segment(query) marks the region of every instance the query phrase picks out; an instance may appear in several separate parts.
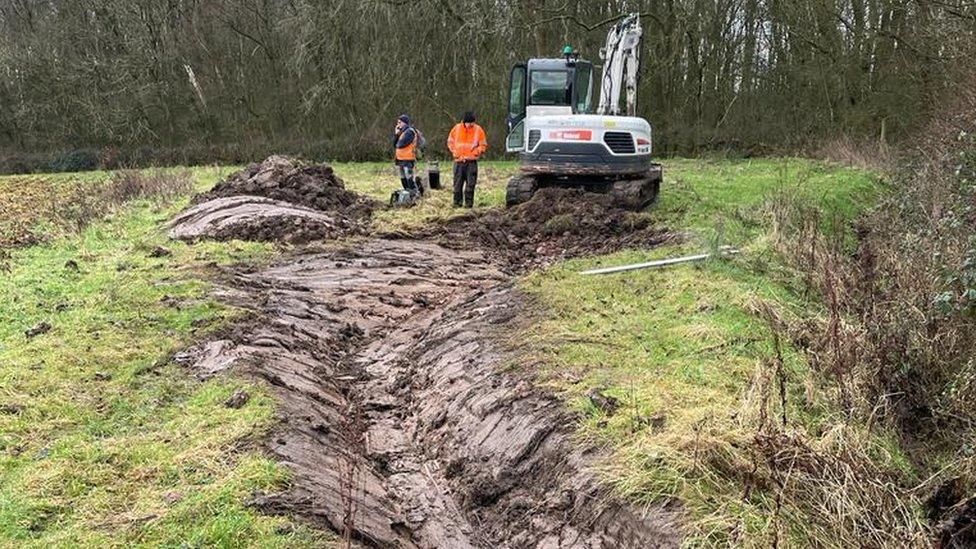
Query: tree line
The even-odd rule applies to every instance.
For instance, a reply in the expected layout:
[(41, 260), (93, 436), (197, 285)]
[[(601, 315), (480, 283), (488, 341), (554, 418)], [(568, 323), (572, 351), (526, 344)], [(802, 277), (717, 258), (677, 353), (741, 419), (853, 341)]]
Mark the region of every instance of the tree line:
[(29, 160), (41, 155), (98, 151), (100, 163), (243, 161), (274, 151), (301, 153), (315, 158), (378, 159), (388, 156), (388, 134), (398, 113), (409, 113), (441, 154), (443, 137), (464, 109), (476, 110), (497, 154), (503, 141), (508, 72), (513, 63), (532, 57), (556, 57), (567, 43), (596, 63), (608, 26), (629, 11), (641, 12), (644, 27), (639, 112), (655, 126), (657, 150), (662, 153), (694, 153), (708, 148), (752, 152), (789, 150), (841, 134), (893, 139), (910, 134), (958, 77), (976, 42), (976, 4), (968, 0), (541, 0), (7, 0), (0, 7), (0, 158)]

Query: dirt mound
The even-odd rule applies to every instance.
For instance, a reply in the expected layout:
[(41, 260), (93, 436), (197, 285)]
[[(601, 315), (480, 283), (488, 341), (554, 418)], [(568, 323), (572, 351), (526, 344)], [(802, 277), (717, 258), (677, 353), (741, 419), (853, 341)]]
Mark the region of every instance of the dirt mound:
[(326, 164), (308, 164), (298, 159), (275, 155), (258, 164), (253, 164), (242, 170), (231, 175), (208, 192), (196, 196), (192, 203), (197, 204), (217, 198), (242, 195), (261, 196), (322, 211), (336, 212), (351, 218), (368, 217), (375, 206), (374, 202), (354, 192), (347, 190), (344, 183), (334, 172), (333, 168)]
[(523, 302), (496, 265), (476, 250), (449, 250), (426, 241), (369, 241), (354, 248), (328, 254), (306, 255), (281, 266), (237, 275), (224, 295), (228, 301), (253, 310), (259, 318), (212, 343), (178, 357), (204, 376), (228, 369), (264, 378), (274, 387), (281, 406), (281, 422), (268, 443), (268, 450), (293, 470), (292, 488), (282, 493), (256, 495), (251, 504), (269, 512), (287, 512), (311, 518), (370, 547), (544, 547), (548, 548), (593, 547), (650, 548), (678, 546), (677, 511), (661, 509), (637, 510), (613, 498), (588, 471), (600, 454), (575, 440), (575, 420), (556, 397), (538, 388), (526, 377), (505, 368), (508, 336), (517, 329)]
[(445, 246), (456, 247), (474, 244), (500, 253), (516, 266), (527, 268), (566, 258), (610, 253), (627, 248), (653, 247), (672, 240), (680, 236), (654, 224), (651, 214), (624, 209), (609, 195), (592, 193), (579, 189), (545, 188), (540, 190), (528, 201), (513, 208), (478, 211), (450, 220), (432, 231), (431, 236), (436, 237)]
[(207, 201), (185, 210), (170, 222), (169, 238), (190, 241), (203, 239), (226, 240), (233, 239), (283, 242), (297, 244), (317, 240), (332, 239), (360, 231), (359, 224), (343, 216), (333, 216), (323, 212), (293, 205), (288, 203), (255, 196), (231, 196)]
[(300, 243), (365, 233), (367, 220), (372, 213), (375, 202), (346, 189), (331, 167), (325, 164), (310, 165), (296, 159), (273, 155), (260, 164), (253, 164), (218, 183), (211, 191), (196, 196), (191, 203), (195, 204), (170, 222), (170, 238), (193, 240), (205, 238), (221, 240), (235, 239)]

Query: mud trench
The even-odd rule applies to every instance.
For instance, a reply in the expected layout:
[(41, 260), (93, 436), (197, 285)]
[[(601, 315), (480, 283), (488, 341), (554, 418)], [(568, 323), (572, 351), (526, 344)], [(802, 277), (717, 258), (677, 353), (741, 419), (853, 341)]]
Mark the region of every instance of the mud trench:
[(612, 498), (586, 469), (600, 454), (574, 437), (576, 420), (555, 397), (533, 386), (528, 377), (509, 367), (508, 354), (525, 302), (502, 267), (475, 250), (450, 250), (428, 241), (372, 240), (338, 251), (300, 256), (272, 268), (232, 275), (222, 293), (227, 302), (253, 310), (255, 319), (184, 355), (201, 377), (227, 370), (268, 380), (280, 400), (280, 424), (267, 442), (269, 451), (294, 473), (289, 489), (279, 494), (257, 494), (252, 503), (268, 513), (286, 513), (310, 519), (366, 547), (540, 547), (668, 547), (678, 545), (677, 511), (657, 508), (643, 513)]

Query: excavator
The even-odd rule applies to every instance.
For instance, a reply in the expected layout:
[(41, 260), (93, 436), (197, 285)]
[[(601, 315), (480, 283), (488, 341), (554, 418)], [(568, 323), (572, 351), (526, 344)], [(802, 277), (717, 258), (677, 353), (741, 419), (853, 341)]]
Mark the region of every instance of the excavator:
[[(516, 65), (511, 69), (509, 89), (507, 152), (520, 154), (520, 171), (507, 183), (506, 203), (509, 207), (528, 201), (537, 190), (544, 187), (580, 187), (589, 191), (610, 193), (626, 207), (640, 210), (656, 200), (662, 179), (662, 166), (651, 161), (652, 145), (652, 128), (648, 121), (637, 116), (637, 88), (642, 32), (639, 13), (627, 16), (609, 29), (605, 47), (599, 51), (603, 62), (599, 102), (593, 105), (593, 63), (580, 58), (579, 52), (566, 45), (562, 58), (534, 59)], [(620, 104), (622, 93), (626, 97), (623, 109)]]

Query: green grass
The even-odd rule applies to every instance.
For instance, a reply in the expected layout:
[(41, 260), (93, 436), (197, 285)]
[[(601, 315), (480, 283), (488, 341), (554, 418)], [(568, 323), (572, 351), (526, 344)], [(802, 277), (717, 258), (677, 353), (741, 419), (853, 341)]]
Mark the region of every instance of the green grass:
[[(737, 161), (721, 160), (669, 159), (664, 161), (664, 181), (659, 203), (655, 208), (655, 215), (666, 220), (675, 229), (696, 231), (703, 243), (720, 237), (725, 241), (748, 240), (763, 231), (764, 220), (756, 216), (773, 196), (796, 197), (822, 205), (841, 219), (849, 219), (878, 196), (882, 189), (876, 177), (867, 177), (861, 171), (793, 158), (773, 158)], [(410, 230), (462, 214), (464, 210), (452, 208), (451, 162), (440, 162), (441, 180), (445, 190), (434, 192), (414, 207), (379, 211), (374, 218), (374, 227), (382, 231)], [(392, 191), (400, 187), (391, 162), (337, 163), (333, 167), (350, 189), (367, 195), (386, 205)], [(481, 161), (475, 207), (503, 207), (507, 180), (517, 172), (517, 163), (512, 161)], [(418, 172), (426, 179), (428, 166), (422, 162)]]
[[(609, 446), (612, 455), (601, 469), (607, 480), (630, 500), (649, 506), (673, 497), (681, 501), (689, 517), (688, 546), (741, 544), (760, 547), (772, 544), (770, 519), (775, 498), (759, 489), (746, 499), (743, 481), (754, 467), (748, 448), (759, 424), (760, 394), (772, 375), (773, 329), (758, 311), (767, 303), (782, 317), (820, 312), (821, 304), (804, 300), (794, 288), (798, 287), (775, 248), (771, 210), (786, 199), (821, 209), (841, 227), (883, 194), (885, 185), (873, 174), (794, 158), (745, 161), (676, 160), (665, 163), (665, 184), (653, 214), (674, 230), (692, 230), (691, 238), (682, 245), (565, 262), (526, 277), (521, 284), (544, 312), (526, 335), (525, 348), (534, 349), (528, 359), (542, 366), (541, 380), (561, 393), (582, 416), (581, 435)], [(835, 411), (826, 397), (830, 385), (809, 367), (783, 334), (782, 351), (788, 384), (787, 413), (791, 429), (815, 439), (831, 426)], [(718, 241), (742, 248), (743, 254), (733, 258), (604, 276), (581, 276), (577, 272), (590, 268), (639, 262), (706, 249)], [(907, 459), (885, 433), (870, 434), (858, 429), (858, 443), (885, 470), (912, 475)], [(826, 540), (807, 523), (814, 522), (804, 509), (787, 505), (787, 538), (794, 547)], [(620, 401), (621, 409), (609, 415), (595, 408), (584, 394), (596, 386)], [(774, 399), (767, 414), (777, 419), (781, 411)]]
[(738, 161), (718, 160), (674, 160), (665, 162), (665, 179), (657, 212), (674, 228), (694, 231), (699, 236), (698, 243), (707, 243), (717, 238), (726, 243), (742, 246), (766, 235), (771, 230), (769, 202), (776, 199), (797, 200), (825, 211), (825, 224), (844, 223), (875, 203), (886, 187), (877, 176), (855, 169), (795, 158), (764, 158)]
[[(440, 163), (442, 189), (431, 193), (420, 202), (410, 208), (383, 209), (374, 213), (373, 228), (380, 232), (408, 232), (463, 214), (468, 210), (453, 207), (452, 182), (452, 165), (449, 161)], [(339, 163), (334, 165), (336, 172), (344, 181), (349, 189), (368, 195), (384, 204), (388, 204), (391, 192), (401, 187), (392, 163)], [(512, 162), (488, 161), (479, 164), (479, 178), (475, 200), (475, 208), (502, 207), (505, 201), (505, 189), (508, 179), (516, 172), (516, 164)], [(427, 163), (421, 162), (418, 167), (418, 173), (427, 181)]]
[[(186, 245), (167, 241), (160, 225), (183, 205), (140, 201), (114, 212), (75, 235), (61, 236), (41, 245), (11, 251), (0, 283), (0, 485), (0, 546), (48, 547), (53, 546), (221, 546), (306, 546), (323, 540), (304, 528), (291, 528), (286, 518), (266, 517), (243, 506), (254, 490), (273, 490), (287, 480), (285, 472), (252, 445), (273, 424), (274, 402), (264, 388), (229, 378), (200, 382), (166, 358), (236, 314), (210, 299), (201, 272), (205, 265), (264, 260), (272, 256), (271, 246), (241, 243)], [(222, 405), (229, 395), (242, 387), (252, 395), (245, 407), (235, 410)], [(201, 188), (212, 184), (217, 174), (209, 170), (196, 170)], [(52, 330), (30, 339), (24, 331), (44, 321)], [(161, 244), (173, 252), (170, 257), (152, 258), (148, 252)]]
[[(128, 183), (136, 183), (133, 178), (117, 178), (120, 172), (94, 172), (0, 177), (0, 249), (35, 244), (59, 237), (75, 234), (91, 221), (107, 211), (115, 209), (122, 203), (133, 197), (128, 194), (137, 191)], [(177, 188), (181, 176), (204, 175), (207, 182), (227, 172), (227, 168), (198, 168), (193, 173), (179, 167), (170, 169), (147, 170), (142, 173), (142, 190), (148, 193), (153, 189), (152, 183), (166, 183), (170, 195), (183, 191)]]

